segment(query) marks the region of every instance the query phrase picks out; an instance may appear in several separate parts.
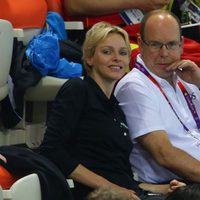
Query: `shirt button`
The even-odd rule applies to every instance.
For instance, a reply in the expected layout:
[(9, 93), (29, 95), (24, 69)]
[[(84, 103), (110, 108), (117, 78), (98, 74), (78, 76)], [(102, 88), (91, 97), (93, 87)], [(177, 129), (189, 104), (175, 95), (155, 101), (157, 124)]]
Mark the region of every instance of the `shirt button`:
[(124, 132), (124, 136), (127, 136), (127, 134), (128, 133)]

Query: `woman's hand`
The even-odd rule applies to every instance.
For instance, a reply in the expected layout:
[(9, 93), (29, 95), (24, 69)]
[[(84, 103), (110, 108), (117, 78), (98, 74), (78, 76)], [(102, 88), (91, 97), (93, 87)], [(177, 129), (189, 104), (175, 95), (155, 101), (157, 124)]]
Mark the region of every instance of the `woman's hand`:
[(85, 167), (81, 164), (79, 164), (70, 175), (69, 178), (71, 178), (76, 181), (80, 183), (88, 186), (95, 189), (102, 187), (110, 187), (110, 188), (115, 190), (120, 191), (129, 197), (131, 197), (131, 200), (140, 200), (140, 199), (135, 193), (135, 191), (121, 187), (109, 181), (103, 177), (97, 174)]
[(128, 197), (130, 197), (131, 200), (140, 200), (140, 199), (136, 194), (134, 190), (127, 189), (116, 185), (114, 184), (112, 188), (123, 193)]

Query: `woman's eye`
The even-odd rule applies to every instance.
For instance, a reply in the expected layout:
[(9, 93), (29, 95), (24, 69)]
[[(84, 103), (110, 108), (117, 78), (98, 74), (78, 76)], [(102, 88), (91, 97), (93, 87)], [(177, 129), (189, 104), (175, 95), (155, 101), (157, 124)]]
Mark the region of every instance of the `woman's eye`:
[[(106, 55), (110, 55), (115, 52), (114, 50), (110, 49), (104, 49), (103, 48), (102, 53)], [(128, 51), (126, 50), (119, 50), (118, 54), (122, 56), (124, 56), (128, 55)], [(116, 53), (117, 53), (117, 52), (116, 51)]]
[(111, 54), (112, 51), (107, 49), (104, 49), (102, 52), (105, 54)]
[(120, 51), (120, 55), (124, 56), (129, 54), (128, 53), (126, 50), (122, 50), (124, 51)]

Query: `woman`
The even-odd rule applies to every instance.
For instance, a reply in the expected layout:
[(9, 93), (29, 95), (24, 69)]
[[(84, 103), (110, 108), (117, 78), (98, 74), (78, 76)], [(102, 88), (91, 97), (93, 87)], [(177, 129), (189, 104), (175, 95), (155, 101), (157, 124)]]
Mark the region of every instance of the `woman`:
[(118, 27), (103, 22), (95, 25), (88, 32), (83, 47), (83, 58), (85, 67), (88, 75), (83, 80), (79, 78), (72, 79), (66, 82), (60, 90), (53, 105), (46, 132), (41, 148), (41, 153), (50, 159), (59, 167), (66, 177), (72, 178), (75, 182), (74, 195), (74, 199), (84, 199), (91, 190), (104, 186), (108, 186), (121, 191), (130, 196), (135, 200), (139, 199), (133, 190), (138, 191), (137, 185), (132, 178), (132, 174), (129, 162), (129, 154), (132, 148), (132, 144), (128, 132), (124, 115), (118, 105), (118, 103), (112, 93), (115, 84), (124, 74), (124, 69), (128, 66), (130, 57), (130, 47), (127, 32)]

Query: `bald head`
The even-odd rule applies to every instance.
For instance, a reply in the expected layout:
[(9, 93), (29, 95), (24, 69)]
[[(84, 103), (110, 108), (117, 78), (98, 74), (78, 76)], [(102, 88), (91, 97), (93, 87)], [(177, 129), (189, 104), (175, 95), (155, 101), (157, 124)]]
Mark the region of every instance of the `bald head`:
[(151, 29), (162, 30), (166, 25), (170, 27), (168, 30), (172, 29), (170, 28), (177, 29), (178, 33), (178, 35), (181, 41), (181, 27), (180, 22), (176, 15), (169, 11), (163, 10), (155, 10), (146, 14), (143, 18), (141, 22), (141, 38), (144, 39), (146, 35), (144, 34), (148, 34), (148, 30)]
[(180, 29), (180, 24), (177, 18), (171, 12), (162, 10), (157, 10), (150, 12), (144, 16), (143, 21), (142, 19), (141, 35), (138, 39), (138, 43), (140, 50), (140, 55), (143, 61), (148, 68), (152, 72), (156, 75), (169, 81), (173, 80), (172, 79), (173, 73), (171, 70), (170, 72), (166, 70), (167, 67), (178, 60), (180, 60), (181, 54), (183, 50), (182, 45), (183, 44)]

